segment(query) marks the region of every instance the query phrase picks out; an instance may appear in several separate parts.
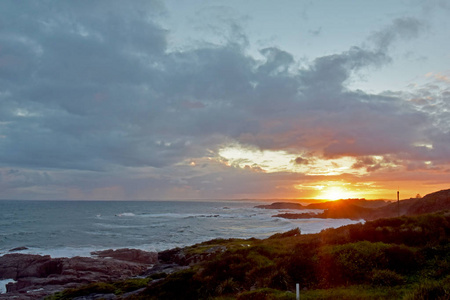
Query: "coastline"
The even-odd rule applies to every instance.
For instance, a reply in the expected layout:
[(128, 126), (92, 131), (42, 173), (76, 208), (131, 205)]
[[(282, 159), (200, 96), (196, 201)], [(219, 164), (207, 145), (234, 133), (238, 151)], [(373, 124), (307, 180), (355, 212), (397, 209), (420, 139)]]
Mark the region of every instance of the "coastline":
[[(422, 289), (424, 280), (431, 292), (437, 286), (445, 287), (437, 293), (447, 296), (446, 287), (450, 285), (450, 273), (447, 264), (434, 265), (436, 259), (447, 262), (450, 236), (450, 211), (442, 211), (436, 213), (371, 221), (361, 224), (352, 224), (314, 234), (304, 234), (298, 229), (276, 234), (264, 239), (217, 239), (190, 246), (139, 256), (142, 252), (132, 249), (105, 252), (96, 259), (85, 258), (53, 259), (46, 257), (32, 257), (36, 263), (29, 264), (17, 278), (17, 284), (9, 284), (9, 294), (0, 294), (0, 300), (16, 295), (22, 300), (40, 299), (64, 287), (65, 291), (56, 294), (48, 299), (71, 299), (81, 296), (85, 299), (103, 298), (108, 299), (208, 299), (210, 294), (218, 299), (223, 296), (241, 299), (252, 299), (258, 295), (259, 299), (273, 298), (292, 299), (295, 282), (300, 282), (304, 294), (314, 298), (317, 293), (327, 295), (322, 299), (332, 299), (338, 295), (345, 299), (363, 299), (367, 298), (402, 299), (408, 295), (413, 295)], [(34, 279), (29, 277), (31, 271), (36, 271), (40, 277)], [(152, 258), (140, 262), (134, 260), (146, 255)], [(11, 258), (29, 259), (24, 256), (11, 254)], [(62, 283), (68, 280), (68, 285), (54, 286), (55, 281)], [(107, 277), (100, 273), (107, 269)], [(122, 255), (133, 259), (128, 262)], [(100, 277), (90, 277), (94, 272)], [(52, 266), (42, 269), (39, 265)], [(390, 296), (382, 296), (388, 290)]]
[[(20, 254), (30, 249), (19, 248), (14, 252), (0, 256), (0, 277), (7, 286), (8, 293), (0, 295), (1, 300), (18, 294), (19, 299), (38, 299), (64, 289), (69, 293), (89, 293), (85, 299), (92, 299), (105, 293), (104, 285), (108, 285), (109, 299), (129, 297), (120, 287), (130, 280), (141, 287), (129, 292), (139, 295), (138, 299), (158, 299), (160, 293), (181, 297), (178, 291), (167, 287), (176, 284), (187, 285), (192, 299), (204, 299), (202, 286), (206, 286), (214, 295), (267, 293), (266, 287), (273, 289), (269, 293), (291, 293), (292, 285), (297, 281), (310, 290), (331, 290), (344, 286), (353, 292), (364, 293), (353, 285), (364, 284), (370, 287), (370, 293), (380, 293), (379, 285), (390, 290), (397, 298), (408, 290), (414, 290), (424, 277), (441, 285), (450, 285), (450, 270), (447, 263), (436, 266), (435, 259), (447, 262), (450, 237), (450, 212), (445, 210), (450, 204), (450, 189), (431, 194), (419, 199), (405, 200), (400, 207), (412, 215), (358, 222), (340, 218), (318, 219), (302, 219), (303, 224), (319, 222), (324, 229), (317, 233), (303, 232), (300, 227), (262, 238), (217, 238), (161, 251), (149, 252), (131, 248), (106, 250), (88, 253), (90, 257), (52, 257), (45, 255)], [(319, 204), (323, 214), (340, 208), (345, 216), (349, 212), (373, 212), (377, 209), (354, 208), (354, 200)], [(269, 223), (288, 222), (279, 217), (272, 217), (273, 209), (259, 209), (262, 213), (251, 208), (251, 216), (271, 216)], [(214, 218), (203, 214), (201, 218), (182, 219), (200, 222)], [(288, 209), (277, 207), (277, 211), (283, 213), (294, 213)], [(334, 228), (326, 224), (337, 224), (343, 222), (342, 226)], [(393, 204), (380, 207), (382, 212)], [(300, 275), (297, 270), (305, 270), (309, 272)], [(212, 286), (224, 286), (219, 291)], [(235, 283), (228, 289), (229, 280)], [(416, 214), (419, 209), (426, 213)], [(234, 224), (235, 220), (230, 218), (230, 223)], [(291, 269), (292, 264), (299, 266)]]

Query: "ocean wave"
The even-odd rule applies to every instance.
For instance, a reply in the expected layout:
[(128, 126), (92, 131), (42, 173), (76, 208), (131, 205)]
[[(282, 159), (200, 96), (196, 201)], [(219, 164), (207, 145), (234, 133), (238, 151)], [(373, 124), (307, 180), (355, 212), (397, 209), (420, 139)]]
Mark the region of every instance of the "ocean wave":
[(215, 214), (215, 213), (210, 214), (198, 213), (199, 214), (193, 213), (144, 213), (140, 215), (138, 215), (142, 217), (155, 218), (162, 218), (181, 219), (185, 219), (206, 218), (212, 218), (223, 217), (219, 214)]
[[(146, 225), (139, 225), (135, 224), (131, 225), (115, 224), (109, 223), (94, 223), (93, 225), (97, 227), (99, 227), (107, 229), (134, 229), (147, 228), (150, 226)], [(160, 226), (151, 226), (154, 227), (162, 227)]]
[(191, 217), (195, 217), (195, 214), (177, 213), (144, 213), (140, 215), (141, 217), (156, 218), (168, 218), (183, 219)]
[(132, 217), (137, 216), (133, 213), (129, 212), (123, 212), (125, 213), (120, 213), (115, 215), (115, 216), (120, 217)]

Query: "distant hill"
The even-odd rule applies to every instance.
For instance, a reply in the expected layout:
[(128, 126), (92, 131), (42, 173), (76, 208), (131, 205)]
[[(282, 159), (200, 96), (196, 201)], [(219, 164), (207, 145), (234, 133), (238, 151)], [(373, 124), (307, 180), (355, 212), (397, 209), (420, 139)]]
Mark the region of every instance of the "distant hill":
[(333, 201), (329, 201), (321, 203), (317, 203), (311, 204), (306, 206), (307, 209), (326, 209), (337, 208), (350, 205), (367, 208), (376, 208), (385, 206), (390, 203), (386, 201), (382, 200), (370, 200), (355, 198), (357, 199), (344, 199)]
[(381, 200), (350, 199), (311, 204), (304, 206), (298, 203), (284, 202), (276, 202), (269, 205), (261, 205), (256, 207), (267, 209), (296, 209), (300, 210), (309, 209), (319, 209), (324, 210), (323, 213), (285, 213), (274, 216), (292, 219), (299, 218), (337, 218), (360, 219), (372, 220), (380, 218), (395, 217), (399, 214), (408, 216), (436, 212), (443, 210), (450, 210), (450, 189), (448, 189), (428, 194), (422, 198), (414, 198), (402, 200), (398, 203)]
[(299, 203), (293, 202), (275, 202), (271, 204), (265, 205), (261, 205), (255, 206), (256, 208), (269, 209), (330, 209), (337, 208), (349, 205), (354, 205), (359, 207), (370, 208), (376, 208), (380, 207), (385, 206), (391, 202), (380, 200), (376, 200), (354, 199), (340, 199), (342, 200), (331, 201), (327, 201), (316, 203), (312, 203), (307, 205), (303, 205)]
[(383, 217), (397, 217), (400, 209), (400, 215), (405, 215), (409, 216), (421, 214), (426, 213), (438, 212), (438, 211), (450, 209), (450, 189), (430, 193), (421, 198), (414, 198), (402, 200), (398, 203), (394, 202), (376, 211), (365, 219), (375, 219)]
[(450, 209), (450, 189), (446, 189), (448, 190), (443, 190), (429, 194), (428, 194), (422, 198), (414, 199), (406, 214), (409, 215), (414, 215), (433, 212), (441, 210)]

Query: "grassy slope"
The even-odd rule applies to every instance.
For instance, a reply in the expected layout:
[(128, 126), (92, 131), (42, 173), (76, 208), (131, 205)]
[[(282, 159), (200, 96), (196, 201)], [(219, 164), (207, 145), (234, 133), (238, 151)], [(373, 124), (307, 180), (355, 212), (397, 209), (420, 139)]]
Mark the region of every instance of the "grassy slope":
[[(450, 213), (439, 213), (408, 217), (381, 219), (361, 224), (350, 225), (335, 229), (327, 229), (318, 234), (301, 235), (297, 229), (262, 240), (253, 239), (247, 240), (215, 240), (182, 249), (187, 256), (197, 256), (207, 252), (211, 249), (225, 246), (227, 250), (216, 254), (201, 262), (192, 265), (189, 269), (172, 274), (159, 281), (149, 281), (148, 287), (139, 293), (125, 298), (130, 299), (295, 299), (295, 284), (300, 283), (302, 299), (450, 299)], [(52, 299), (71, 299), (61, 293)]]

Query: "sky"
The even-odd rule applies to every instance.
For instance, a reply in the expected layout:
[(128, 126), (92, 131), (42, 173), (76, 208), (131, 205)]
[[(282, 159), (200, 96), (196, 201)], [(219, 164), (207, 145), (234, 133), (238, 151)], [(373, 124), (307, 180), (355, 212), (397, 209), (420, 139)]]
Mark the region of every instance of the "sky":
[(316, 1), (289, 0), (271, 1), (252, 0), (82, 1), (10, 1), (0, 1), (0, 199), (99, 200), (236, 199), (338, 199), (342, 198), (395, 199), (397, 189), (403, 199), (450, 188), (450, 16), (450, 4), (447, 0), (351, 1), (320, 0)]

